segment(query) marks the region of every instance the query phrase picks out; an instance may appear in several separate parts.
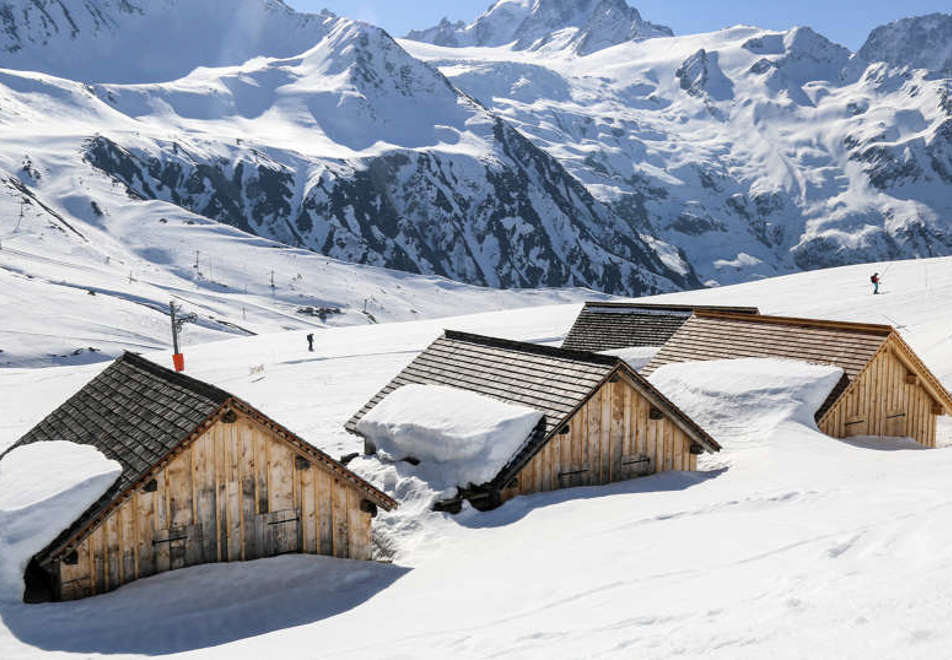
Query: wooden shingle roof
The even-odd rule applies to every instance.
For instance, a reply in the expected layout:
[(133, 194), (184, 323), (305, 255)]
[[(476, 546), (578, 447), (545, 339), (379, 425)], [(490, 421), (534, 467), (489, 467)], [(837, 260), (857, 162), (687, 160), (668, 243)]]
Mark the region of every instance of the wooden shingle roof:
[(817, 420), (822, 417), (863, 370), (893, 333), (891, 326), (808, 319), (754, 315), (742, 315), (700, 310), (684, 324), (641, 372), (647, 377), (662, 366), (674, 363), (746, 358), (780, 358), (841, 367), (845, 375), (816, 413)]
[(117, 461), (123, 469), (114, 485), (49, 547), (55, 547), (67, 541), (113, 505), (115, 501), (139, 482), (167, 457), (228, 407), (232, 407), (273, 428), (278, 434), (318, 459), (330, 469), (356, 486), (375, 502), (388, 509), (397, 505), (395, 501), (327, 455), (268, 418), (247, 403), (214, 386), (162, 367), (138, 355), (127, 352), (44, 419), (4, 453), (0, 457), (18, 447), (38, 442), (60, 440), (93, 446), (108, 458)]
[(125, 353), (18, 441), (13, 448), (41, 441), (61, 440), (94, 446), (107, 457), (120, 463), (123, 469), (115, 487), (122, 491), (148, 471), (221, 407), (231, 396), (227, 392), (184, 375), (163, 368), (135, 354)]
[(408, 384), (426, 384), (450, 386), (538, 410), (545, 415), (545, 429), (493, 480), (504, 482), (548, 440), (616, 371), (623, 370), (651, 401), (677, 421), (693, 439), (714, 452), (720, 448), (716, 441), (623, 361), (616, 357), (447, 330), (355, 414), (346, 424), (346, 430), (356, 434), (358, 421), (395, 389)]
[(758, 310), (752, 307), (728, 307), (673, 305), (638, 303), (620, 303), (586, 302), (563, 344), (563, 348), (596, 352), (634, 347), (664, 345), (674, 334), (698, 310), (718, 311), (742, 314), (757, 314)]
[(892, 332), (889, 326), (754, 315), (741, 315), (704, 311), (698, 311), (668, 342), (641, 372), (647, 376), (665, 364), (684, 362), (745, 358), (782, 358), (840, 367), (850, 380), (854, 379), (874, 356)]

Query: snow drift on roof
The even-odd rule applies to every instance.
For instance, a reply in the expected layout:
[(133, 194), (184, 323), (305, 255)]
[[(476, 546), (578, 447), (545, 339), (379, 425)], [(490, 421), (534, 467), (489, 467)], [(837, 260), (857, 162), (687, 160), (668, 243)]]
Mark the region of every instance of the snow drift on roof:
[(397, 460), (411, 456), (420, 460), (421, 477), (436, 487), (478, 485), (491, 481), (525, 442), (543, 416), (539, 411), (502, 402), (495, 399), (459, 389), (443, 386), (410, 384), (401, 387), (390, 394), (364, 416), (357, 424), (357, 430), (374, 444), (379, 451)]
[(22, 597), (24, 572), (31, 558), (49, 544), (107, 491), (121, 474), (122, 468), (118, 462), (108, 459), (94, 447), (63, 441), (52, 441), (31, 444), (14, 449), (0, 461), (0, 600), (19, 601)]
[(815, 365), (793, 360), (746, 358), (745, 359), (679, 363), (666, 365), (654, 372), (648, 380), (723, 445), (730, 446), (745, 438), (756, 440), (771, 436), (783, 423), (792, 422), (816, 429), (814, 415), (844, 374), (841, 368), (824, 365)]

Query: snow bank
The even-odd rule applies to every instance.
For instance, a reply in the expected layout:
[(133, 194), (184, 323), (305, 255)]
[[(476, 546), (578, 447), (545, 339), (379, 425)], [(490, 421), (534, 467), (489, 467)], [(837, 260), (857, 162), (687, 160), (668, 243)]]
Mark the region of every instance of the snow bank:
[(784, 422), (793, 422), (816, 429), (814, 415), (844, 374), (841, 368), (790, 360), (749, 358), (745, 359), (679, 363), (663, 366), (651, 375), (649, 381), (718, 440), (726, 439), (736, 441), (745, 437), (764, 438), (770, 435)]
[(0, 600), (18, 601), (22, 598), (23, 586), (22, 576), (31, 558), (52, 541), (108, 490), (122, 472), (121, 464), (107, 458), (92, 446), (62, 441), (37, 443), (14, 449), (0, 461)]
[(420, 477), (435, 487), (450, 487), (458, 485), (481, 484), (491, 480), (522, 445), (543, 416), (540, 412), (530, 408), (507, 404), (485, 396), (450, 387), (426, 385), (406, 385), (390, 394), (359, 421), (357, 430), (375, 444), (379, 451), (396, 460), (411, 456), (421, 461)]
[(602, 351), (601, 354), (618, 357), (625, 361), (631, 368), (637, 371), (647, 365), (660, 350), (662, 346), (642, 346), (640, 347), (632, 347)]

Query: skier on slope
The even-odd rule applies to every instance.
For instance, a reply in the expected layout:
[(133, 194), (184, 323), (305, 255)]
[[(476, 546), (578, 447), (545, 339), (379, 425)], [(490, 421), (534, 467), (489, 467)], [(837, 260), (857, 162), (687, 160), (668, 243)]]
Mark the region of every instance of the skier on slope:
[(309, 333), (306, 338), (308, 343), (308, 349), (310, 352), (314, 352), (314, 335), (313, 333)]
[(872, 275), (870, 279), (871, 283), (873, 284), (874, 288), (873, 294), (878, 294), (879, 292), (880, 278), (878, 272)]

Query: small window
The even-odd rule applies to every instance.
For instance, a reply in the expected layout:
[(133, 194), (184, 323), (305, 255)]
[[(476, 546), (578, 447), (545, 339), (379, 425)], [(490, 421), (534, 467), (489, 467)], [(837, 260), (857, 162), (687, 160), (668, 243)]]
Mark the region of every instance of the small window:
[(663, 419), (664, 416), (662, 411), (655, 407), (651, 407), (649, 411), (649, 418), (653, 420), (658, 420)]

